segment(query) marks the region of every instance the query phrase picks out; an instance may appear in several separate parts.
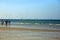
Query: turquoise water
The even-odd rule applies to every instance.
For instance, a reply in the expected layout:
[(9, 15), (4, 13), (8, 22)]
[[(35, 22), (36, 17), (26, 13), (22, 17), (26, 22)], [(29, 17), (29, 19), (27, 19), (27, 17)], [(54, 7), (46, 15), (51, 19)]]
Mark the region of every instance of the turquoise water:
[[(55, 30), (60, 30), (60, 20), (42, 20), (34, 19), (36, 20), (30, 19), (4, 19), (4, 21), (9, 20), (11, 21), (10, 25), (8, 22), (7, 27), (8, 27), (21, 28), (27, 28), (38, 29), (42, 29)], [(3, 19), (0, 19), (0, 26), (2, 27), (6, 27), (6, 26), (5, 22), (2, 26), (1, 24), (1, 20)]]
[(33, 23), (45, 24), (60, 24), (60, 20), (50, 20), (46, 19), (48, 20), (44, 19), (43, 20), (41, 19), (0, 19), (0, 23), (2, 20), (5, 21), (7, 20), (8, 22), (8, 20), (12, 22), (19, 23), (28, 23), (35, 24)]
[(45, 24), (60, 24), (60, 20), (42, 20), (34, 19), (36, 20), (30, 19), (31, 20), (25, 19), (26, 20), (20, 19), (22, 20), (10, 20), (13, 22), (25, 23), (29, 23), (34, 24), (34, 23)]

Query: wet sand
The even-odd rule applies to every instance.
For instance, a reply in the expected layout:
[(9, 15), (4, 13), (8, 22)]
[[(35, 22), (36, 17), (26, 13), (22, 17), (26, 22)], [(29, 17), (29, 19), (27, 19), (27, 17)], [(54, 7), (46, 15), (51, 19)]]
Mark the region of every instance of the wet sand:
[(56, 33), (60, 33), (60, 30), (47, 30), (35, 29), (23, 28), (10, 28), (0, 27), (0, 40), (60, 40), (60, 35)]
[(17, 37), (13, 38), (12, 37), (10, 38), (11, 37), (7, 38), (9, 37), (3, 39), (2, 37), (0, 40), (60, 40), (60, 38), (41, 38), (39, 37), (40, 38), (36, 37), (31, 37), (19, 38), (15, 38)]
[(36, 32), (36, 31), (39, 32), (60, 32), (60, 30), (50, 30), (44, 29), (46, 30), (42, 29), (37, 29), (25, 28), (12, 28), (0, 27), (0, 30), (26, 30)]

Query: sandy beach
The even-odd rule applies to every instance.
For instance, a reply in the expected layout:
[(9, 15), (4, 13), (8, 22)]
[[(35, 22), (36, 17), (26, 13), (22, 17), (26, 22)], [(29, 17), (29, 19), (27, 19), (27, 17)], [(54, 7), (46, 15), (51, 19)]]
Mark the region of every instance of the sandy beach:
[(60, 40), (60, 36), (59, 38), (60, 34), (59, 36), (60, 30), (47, 30), (35, 29), (23, 28), (10, 28), (0, 27), (0, 40)]
[(60, 30), (50, 30), (44, 29), (46, 30), (42, 29), (37, 29), (25, 28), (12, 28), (0, 27), (0, 30), (26, 30), (36, 32), (60, 32)]

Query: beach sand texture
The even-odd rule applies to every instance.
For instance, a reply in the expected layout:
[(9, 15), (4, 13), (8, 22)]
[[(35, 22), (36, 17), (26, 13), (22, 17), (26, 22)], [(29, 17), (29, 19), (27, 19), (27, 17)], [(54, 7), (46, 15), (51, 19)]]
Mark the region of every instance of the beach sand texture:
[(60, 30), (46, 30), (34, 29), (22, 28), (10, 28), (0, 27), (0, 40), (60, 40)]

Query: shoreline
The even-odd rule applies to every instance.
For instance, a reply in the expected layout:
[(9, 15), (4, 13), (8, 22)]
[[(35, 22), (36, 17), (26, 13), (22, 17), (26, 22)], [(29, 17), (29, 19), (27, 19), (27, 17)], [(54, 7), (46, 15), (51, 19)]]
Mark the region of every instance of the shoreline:
[(25, 28), (12, 28), (0, 27), (0, 30), (23, 30), (35, 32), (60, 32), (60, 30), (53, 30), (41, 29), (37, 29)]

